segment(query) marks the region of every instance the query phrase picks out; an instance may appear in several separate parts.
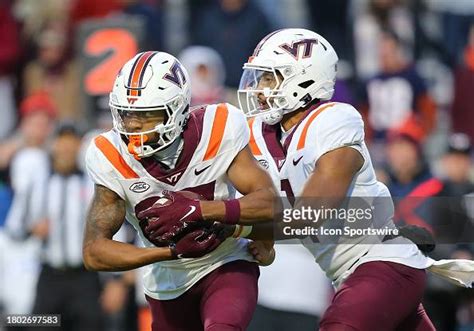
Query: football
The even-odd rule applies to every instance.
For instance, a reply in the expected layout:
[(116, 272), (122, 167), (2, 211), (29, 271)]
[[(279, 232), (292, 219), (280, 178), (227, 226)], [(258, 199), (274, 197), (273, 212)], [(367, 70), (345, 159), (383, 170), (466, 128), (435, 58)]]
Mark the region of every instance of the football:
[[(150, 208), (156, 209), (168, 207), (174, 203), (173, 199), (171, 195), (167, 195), (164, 191), (163, 195), (150, 197), (142, 201), (135, 206), (136, 216)], [(152, 240), (147, 237), (150, 241), (152, 241), (156, 246), (160, 247), (167, 246), (175, 242), (178, 238), (171, 239), (171, 233), (166, 233), (161, 236), (157, 237)], [(151, 231), (147, 229), (149, 225), (154, 223), (154, 222), (158, 221), (158, 217), (148, 217), (146, 218), (141, 218), (139, 224), (144, 234), (153, 235)], [(179, 193), (189, 199), (196, 200), (206, 200), (203, 196), (197, 193), (189, 191), (179, 191)], [(190, 227), (189, 230), (190, 231), (194, 228)]]
[(181, 193), (186, 197), (191, 199), (200, 200), (207, 200), (204, 196), (198, 193), (197, 193), (190, 191), (178, 191)]
[(165, 197), (159, 197), (153, 204), (154, 207), (162, 207), (169, 206), (172, 202), (173, 201)]

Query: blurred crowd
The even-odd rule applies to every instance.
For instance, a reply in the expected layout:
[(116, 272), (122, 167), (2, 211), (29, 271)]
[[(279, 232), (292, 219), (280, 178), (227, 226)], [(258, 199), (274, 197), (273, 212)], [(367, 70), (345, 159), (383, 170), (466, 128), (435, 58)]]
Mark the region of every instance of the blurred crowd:
[[(352, 103), (365, 119), (366, 138), (379, 179), (387, 184), (397, 203), (396, 223), (427, 226), (442, 242), (432, 255), (436, 258), (472, 258), (474, 253), (474, 194), (472, 152), (474, 137), (474, 103), (471, 99), (474, 89), (474, 0), (45, 0), (0, 0), (0, 214), (0, 313), (62, 313), (64, 330), (148, 330), (150, 318), (141, 289), (139, 272), (119, 274), (99, 274), (87, 272), (82, 265), (81, 250), (82, 230), (92, 191), (91, 183), (83, 171), (82, 155), (92, 136), (113, 126), (107, 105), (107, 95), (118, 68), (136, 52), (149, 49), (166, 51), (178, 56), (191, 75), (193, 105), (226, 101), (238, 106), (236, 95), (243, 64), (261, 39), (272, 30), (289, 27), (305, 27), (320, 33), (334, 46), (340, 58), (334, 101)], [(299, 246), (278, 244), (276, 263), (261, 270), (259, 304), (250, 330), (308, 330), (317, 323), (331, 297), (331, 286), (312, 261), (311, 255)], [(430, 277), (424, 304), (437, 329), (443, 331), (465, 331), (474, 329), (474, 291), (457, 289)], [(133, 233), (124, 226), (118, 240), (135, 241)]]

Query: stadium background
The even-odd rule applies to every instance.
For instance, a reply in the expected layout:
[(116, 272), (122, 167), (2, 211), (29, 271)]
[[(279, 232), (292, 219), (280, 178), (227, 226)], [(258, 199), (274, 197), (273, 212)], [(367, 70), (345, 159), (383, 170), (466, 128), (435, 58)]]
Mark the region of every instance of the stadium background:
[[(474, 137), (474, 104), (471, 99), (474, 83), (474, 2), (469, 0), (118, 0), (0, 0), (0, 311), (5, 314), (31, 312), (34, 306), (38, 273), (46, 266), (40, 238), (48, 238), (53, 227), (42, 219), (50, 206), (36, 202), (31, 209), (30, 183), (46, 180), (50, 172), (45, 159), (63, 156), (54, 143), (68, 130), (80, 135), (84, 147), (95, 134), (112, 126), (107, 104), (108, 93), (119, 67), (139, 50), (162, 50), (178, 56), (191, 74), (194, 104), (228, 101), (237, 106), (236, 94), (242, 66), (260, 39), (272, 30), (289, 27), (303, 27), (313, 29), (331, 42), (340, 57), (334, 100), (351, 103), (362, 113), (366, 122), (366, 136), (379, 177), (399, 199), (422, 187), (424, 197), (455, 196), (467, 203), (456, 205), (456, 214), (470, 222), (473, 212), (469, 202), (473, 187), (471, 142)], [(320, 317), (331, 296), (331, 287), (305, 253), (294, 247), (283, 249), (279, 264), (262, 271), (258, 318), (271, 330), (285, 329), (282, 324), (272, 327), (272, 314), (289, 312), (303, 319)], [(93, 300), (98, 303), (105, 330), (146, 330), (147, 314), (137, 275), (127, 274), (99, 275), (100, 286)], [(463, 290), (431, 279), (424, 299), (427, 310), (439, 330), (474, 330), (474, 296), (472, 290)], [(433, 254), (439, 258), (459, 257), (472, 259), (473, 244), (456, 244), (450, 245), (441, 245)], [(413, 222), (411, 210), (398, 220), (400, 224)], [(133, 233), (124, 228), (120, 239), (134, 241)], [(77, 148), (77, 156), (77, 168), (81, 169), (83, 148)], [(76, 270), (81, 266), (67, 264), (58, 268), (63, 271)], [(304, 268), (292, 274), (288, 265)], [(87, 193), (81, 192), (81, 199), (87, 200)]]

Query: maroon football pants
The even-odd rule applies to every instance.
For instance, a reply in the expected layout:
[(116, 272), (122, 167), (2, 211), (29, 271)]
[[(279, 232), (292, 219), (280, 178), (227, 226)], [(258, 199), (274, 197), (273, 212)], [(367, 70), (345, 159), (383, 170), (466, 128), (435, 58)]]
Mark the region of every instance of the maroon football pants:
[(147, 296), (153, 318), (152, 331), (244, 331), (249, 324), (257, 302), (259, 269), (256, 263), (240, 260), (225, 264), (204, 277), (189, 290), (177, 298), (170, 300), (156, 300)]
[(385, 331), (431, 331), (435, 330), (421, 303), (426, 281), (425, 270), (416, 269), (400, 264), (389, 262), (376, 261), (362, 264), (347, 279), (336, 293), (330, 305), (323, 316), (320, 325), (320, 331), (372, 331), (376, 330)]

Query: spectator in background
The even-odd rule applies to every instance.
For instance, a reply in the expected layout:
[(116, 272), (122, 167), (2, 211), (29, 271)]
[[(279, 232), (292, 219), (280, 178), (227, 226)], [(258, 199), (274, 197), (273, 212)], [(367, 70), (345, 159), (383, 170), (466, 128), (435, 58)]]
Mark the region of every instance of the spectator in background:
[[(414, 225), (424, 227), (434, 234), (434, 217), (436, 213), (434, 206), (437, 202), (436, 198), (440, 193), (443, 188), (443, 184), (437, 179), (433, 177), (428, 166), (423, 157), (421, 146), (421, 141), (422, 133), (420, 128), (417, 129), (412, 126), (407, 126), (400, 129), (390, 131), (388, 135), (387, 155), (388, 181), (387, 185), (394, 200), (395, 208), (394, 221), (398, 227), (405, 225)], [(424, 300), (423, 303), (427, 313), (433, 321), (439, 327), (436, 317), (440, 315), (434, 307), (432, 300)], [(424, 297), (429, 297), (431, 293), (428, 288)], [(442, 284), (442, 286), (449, 287), (450, 285)], [(434, 279), (430, 275), (429, 279)], [(452, 308), (451, 304), (448, 308)], [(448, 310), (446, 309), (443, 314)]]
[(401, 198), (409, 196), (421, 196), (417, 193), (423, 193), (422, 196), (426, 193), (433, 195), (438, 194), (442, 187), (440, 182), (433, 178), (430, 169), (423, 156), (421, 141), (423, 132), (418, 128), (408, 125), (398, 129), (390, 131), (388, 135), (387, 152), (387, 168), (390, 179), (388, 183), (388, 187), (392, 196)]
[(349, 14), (348, 16), (350, 2), (346, 0), (333, 0), (329, 1), (321, 0), (305, 0), (306, 4), (308, 8), (311, 21), (312, 30), (316, 31), (330, 42), (337, 51), (340, 59), (348, 60), (352, 59), (352, 48), (350, 32), (348, 22)]
[(199, 15), (195, 15), (195, 22), (190, 27), (191, 40), (193, 44), (197, 44), (211, 47), (221, 54), (224, 61), (226, 75), (226, 79), (225, 83), (227, 87), (237, 88), (239, 84), (242, 66), (253, 52), (256, 44), (267, 34), (271, 31), (271, 26), (267, 18), (257, 5), (251, 0), (216, 0), (200, 11)]
[(13, 76), (16, 72), (16, 68), (21, 54), (20, 39), (20, 29), (12, 14), (12, 1), (8, 0), (0, 0), (0, 88), (0, 101), (1, 99), (0, 115), (1, 119), (0, 124), (0, 139), (6, 138), (15, 125), (16, 117), (16, 110), (14, 96), (14, 85)]
[[(98, 274), (93, 272), (89, 272), (84, 268), (82, 260), (82, 249), (83, 229), (87, 211), (93, 192), (93, 184), (87, 176), (78, 169), (78, 157), (81, 144), (81, 137), (77, 129), (72, 124), (66, 124), (59, 127), (52, 142), (51, 151), (50, 173), (46, 176), (40, 192), (42, 201), (43, 213), (29, 224), (28, 228), (30, 233), (43, 241), (42, 268), (37, 285), (36, 298), (33, 310), (33, 314), (61, 314), (61, 330), (104, 330), (102, 311), (99, 302), (101, 290)], [(114, 280), (114, 285), (106, 286), (109, 291), (116, 291), (114, 301), (122, 301), (126, 299), (117, 292)], [(110, 306), (110, 297), (106, 303)]]
[(453, 251), (453, 247), (449, 247), (449, 251), (442, 256), (451, 256), (454, 258), (463, 258), (472, 259), (474, 255), (474, 206), (473, 202), (474, 194), (474, 184), (471, 179), (472, 162), (471, 157), (472, 149), (472, 145), (468, 136), (462, 133), (454, 133), (449, 137), (448, 144), (448, 150), (441, 160), (441, 176), (443, 185), (443, 189), (440, 194), (442, 200), (437, 204), (436, 223), (436, 235), (442, 243), (454, 244), (454, 248), (461, 251)]
[(414, 28), (412, 22), (411, 14), (405, 3), (399, 0), (370, 0), (366, 1), (354, 0), (352, 2), (353, 11), (355, 62), (357, 74), (360, 80), (364, 81), (378, 73), (380, 70), (379, 45), (379, 40), (383, 30), (391, 30), (395, 31), (402, 41), (408, 45), (410, 50), (414, 39)]
[[(472, 149), (469, 138), (466, 134), (456, 133), (450, 136), (448, 142), (448, 150), (441, 160), (441, 165), (443, 176), (443, 188), (438, 197), (435, 199), (433, 225), (437, 246), (430, 256), (436, 259), (449, 257), (472, 260), (474, 251), (474, 225), (472, 221), (472, 214), (469, 210), (474, 191), (474, 186), (469, 177), (471, 165), (470, 153)], [(431, 312), (432, 320), (438, 331), (448, 331), (457, 329), (457, 322), (456, 315), (461, 305), (462, 297), (469, 294), (469, 290), (458, 288), (430, 275), (428, 278), (427, 289), (425, 296), (425, 308)]]
[(451, 110), (453, 131), (460, 132), (466, 133), (470, 137), (471, 141), (474, 141), (474, 104), (472, 100), (474, 81), (474, 23), (470, 30), (468, 43), (465, 48), (463, 55), (463, 62), (455, 71), (454, 98)]
[(46, 26), (40, 34), (38, 40), (38, 48), (37, 57), (31, 62), (26, 65), (23, 74), (24, 89), (26, 95), (42, 90), (49, 93), (58, 111), (57, 114), (59, 120), (80, 120), (84, 117), (81, 108), (79, 95), (80, 87), (80, 81), (78, 69), (73, 61), (68, 58), (67, 51), (66, 26), (52, 22)]
[(101, 18), (106, 16), (114, 12), (119, 12), (123, 10), (123, 5), (122, 0), (102, 0), (98, 1), (94, 0), (71, 0), (70, 15), (69, 19), (73, 29), (81, 22), (88, 19)]
[(435, 125), (436, 117), (436, 107), (434, 101), (428, 93), (424, 82), (415, 69), (408, 61), (403, 52), (401, 42), (393, 32), (385, 30), (379, 41), (379, 57), (381, 65), (381, 72), (366, 83), (367, 105), (365, 109), (366, 124), (369, 137), (376, 142), (384, 143), (387, 131), (409, 125), (421, 128), (421, 139), (429, 134)]
[[(405, 225), (413, 225), (420, 226), (425, 228), (434, 234), (434, 216), (436, 213), (434, 206), (437, 200), (433, 198), (438, 196), (443, 188), (443, 184), (437, 179), (433, 177), (427, 164), (423, 156), (421, 146), (422, 130), (413, 126), (406, 126), (400, 129), (390, 131), (388, 135), (387, 153), (388, 187), (393, 198), (395, 207), (394, 221), (398, 227)], [(428, 301), (424, 300), (423, 303), (430, 318), (436, 317), (437, 311), (433, 309), (432, 301)], [(426, 297), (429, 297), (429, 290), (427, 290)]]
[(153, 6), (147, 3), (143, 0), (120, 0), (120, 2), (123, 6), (123, 13), (141, 18), (145, 24), (145, 44), (143, 48), (153, 50), (165, 50), (164, 41), (163, 30), (164, 32), (163, 14), (159, 5)]
[(54, 123), (56, 116), (56, 108), (48, 94), (43, 91), (39, 91), (25, 98), (20, 105), (20, 123), (18, 129), (7, 139), (0, 142), (0, 173), (2, 173), (2, 181), (8, 182), (8, 177), (9, 168), (13, 158), (20, 150), (24, 149), (39, 150), (43, 149), (48, 138), (54, 127)]
[[(67, 23), (70, 6), (73, 0), (43, 0), (39, 1), (35, 0), (14, 0), (13, 11), (15, 16), (21, 23), (21, 29), (22, 39), (26, 45), (25, 44), (27, 53), (37, 38), (38, 34), (47, 23), (53, 21), (60, 21), (65, 24)], [(26, 54), (28, 58), (30, 54)]]
[(448, 58), (451, 66), (454, 66), (462, 60), (463, 49), (468, 38), (470, 28), (474, 23), (474, 2), (469, 0), (446, 1), (432, 0), (428, 2), (432, 8), (441, 14), (442, 24), (442, 41), (443, 47), (448, 54)]
[[(9, 212), (8, 218), (14, 219), (13, 224), (10, 224), (7, 218), (7, 227), (10, 233), (15, 237), (19, 237), (21, 225), (18, 228), (12, 225), (17, 224), (16, 220), (24, 219), (28, 209), (24, 207), (26, 204), (22, 199), (30, 196), (33, 185), (37, 181), (41, 174), (47, 171), (44, 163), (47, 158), (45, 155), (46, 142), (54, 127), (54, 123), (56, 114), (56, 109), (46, 93), (38, 93), (32, 95), (24, 100), (20, 106), (21, 122), (17, 134), (0, 145), (1, 163), (3, 168), (9, 170), (11, 185), (15, 194), (15, 198), (13, 202), (13, 206)], [(17, 203), (23, 207), (16, 207)]]
[(350, 82), (354, 77), (352, 64), (353, 54), (352, 37), (349, 32), (348, 20), (349, 16), (350, 2), (345, 0), (334, 0), (330, 1), (318, 0), (306, 0), (304, 2), (308, 9), (310, 18), (310, 23), (314, 30), (325, 37), (337, 51), (339, 58), (337, 69), (337, 78), (335, 86), (335, 91), (331, 101), (353, 104), (354, 100)]
[[(33, 303), (39, 265), (39, 252), (41, 245), (37, 239), (26, 235), (23, 229), (27, 223), (40, 216), (41, 208), (37, 198), (41, 195), (33, 192), (42, 189), (43, 181), (48, 171), (48, 158), (45, 149), (46, 142), (54, 127), (56, 109), (46, 93), (39, 92), (26, 98), (20, 105), (21, 122), (17, 131), (12, 137), (0, 144), (0, 161), (3, 172), (9, 176), (9, 184), (14, 193), (13, 200), (8, 212), (4, 230), (7, 235), (3, 238), (5, 247), (8, 247), (8, 253), (3, 254), (3, 263), (9, 267), (4, 269), (4, 298), (6, 313), (30, 313)], [(3, 199), (0, 203), (6, 203)]]
[(429, 198), (438, 195), (442, 189), (442, 183), (433, 177), (422, 153), (421, 143), (422, 133), (421, 129), (413, 126), (407, 125), (399, 129), (391, 131), (388, 136), (387, 154), (386, 157), (389, 180), (387, 185), (394, 200), (396, 208), (394, 222), (399, 226), (406, 224), (425, 227), (432, 231), (432, 226), (426, 221), (432, 219), (430, 202)]
[[(304, 1), (294, 0), (255, 0), (255, 3), (260, 7), (262, 11), (268, 18), (269, 22), (271, 25), (271, 30), (275, 30), (284, 26), (292, 27), (294, 25), (290, 22), (288, 22), (288, 9), (295, 11), (305, 10), (305, 6)], [(304, 22), (296, 22), (300, 25)]]
[(216, 51), (211, 48), (202, 46), (190, 46), (182, 51), (178, 58), (188, 71), (190, 76), (192, 86), (191, 97), (191, 106), (206, 104), (212, 104), (226, 101), (225, 94), (224, 83), (226, 74), (224, 64), (221, 57)]
[(474, 192), (474, 185), (470, 179), (471, 169), (472, 165), (470, 155), (472, 151), (471, 139), (466, 134), (460, 133), (454, 133), (449, 137), (448, 144), (448, 150), (442, 159), (442, 166), (443, 180), (446, 187), (450, 187), (446, 190), (451, 193), (446, 196), (459, 196)]

